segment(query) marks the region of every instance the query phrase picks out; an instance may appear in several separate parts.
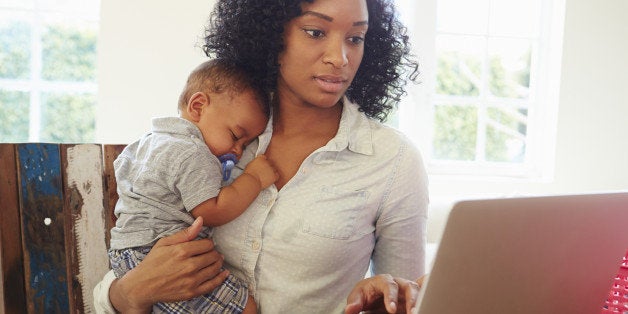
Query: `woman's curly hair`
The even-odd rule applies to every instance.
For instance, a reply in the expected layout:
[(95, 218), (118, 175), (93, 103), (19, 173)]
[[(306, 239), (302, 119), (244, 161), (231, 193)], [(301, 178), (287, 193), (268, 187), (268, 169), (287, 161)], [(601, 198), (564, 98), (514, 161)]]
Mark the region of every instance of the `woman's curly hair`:
[[(233, 60), (247, 71), (253, 80), (269, 93), (275, 91), (279, 69), (278, 56), (283, 49), (283, 33), (286, 23), (301, 14), (300, 6), (303, 1), (312, 2), (316, 0), (219, 0), (211, 15), (205, 35), (205, 43), (203, 48), (207, 56)], [(365, 38), (364, 57), (353, 81), (345, 94), (349, 99), (360, 106), (360, 110), (370, 117), (384, 121), (391, 110), (405, 93), (406, 80), (414, 81), (418, 74), (418, 63), (411, 58), (409, 40), (406, 29), (399, 20), (392, 0), (366, 0), (369, 16), (369, 27)]]

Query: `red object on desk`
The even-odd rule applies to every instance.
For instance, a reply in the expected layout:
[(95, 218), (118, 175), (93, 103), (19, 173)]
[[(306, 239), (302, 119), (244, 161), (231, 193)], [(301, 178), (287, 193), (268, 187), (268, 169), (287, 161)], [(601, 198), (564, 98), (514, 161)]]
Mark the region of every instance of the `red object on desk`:
[(602, 309), (601, 313), (605, 314), (608, 313), (628, 313), (628, 251), (625, 257), (624, 257), (618, 273), (614, 281), (603, 309)]

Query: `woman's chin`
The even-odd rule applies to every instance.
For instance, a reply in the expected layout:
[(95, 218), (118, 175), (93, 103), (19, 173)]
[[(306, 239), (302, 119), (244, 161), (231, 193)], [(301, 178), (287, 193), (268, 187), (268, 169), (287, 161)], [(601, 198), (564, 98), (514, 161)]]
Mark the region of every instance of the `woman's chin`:
[(322, 97), (318, 97), (314, 102), (311, 102), (311, 105), (316, 107), (323, 108), (332, 108), (337, 105), (340, 101), (342, 97), (342, 95), (331, 95), (327, 94), (329, 95), (323, 95)]

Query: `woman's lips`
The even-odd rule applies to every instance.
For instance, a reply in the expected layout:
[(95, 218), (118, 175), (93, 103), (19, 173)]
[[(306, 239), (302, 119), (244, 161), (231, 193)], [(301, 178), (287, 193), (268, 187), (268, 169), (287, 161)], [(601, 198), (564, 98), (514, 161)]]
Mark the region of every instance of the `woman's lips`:
[(337, 93), (342, 91), (344, 87), (346, 81), (344, 78), (336, 76), (315, 76), (314, 79), (317, 84), (324, 92), (331, 93)]

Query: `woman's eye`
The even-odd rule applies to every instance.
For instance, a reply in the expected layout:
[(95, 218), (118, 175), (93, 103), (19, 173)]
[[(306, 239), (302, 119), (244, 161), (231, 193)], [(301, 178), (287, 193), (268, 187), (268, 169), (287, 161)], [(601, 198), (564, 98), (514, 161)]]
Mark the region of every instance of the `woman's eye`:
[(304, 32), (310, 36), (310, 37), (315, 38), (319, 38), (323, 36), (324, 36), (324, 32), (320, 30), (314, 29), (304, 29)]
[(349, 38), (349, 41), (353, 44), (357, 45), (362, 43), (364, 42), (364, 38), (359, 36), (353, 36)]

